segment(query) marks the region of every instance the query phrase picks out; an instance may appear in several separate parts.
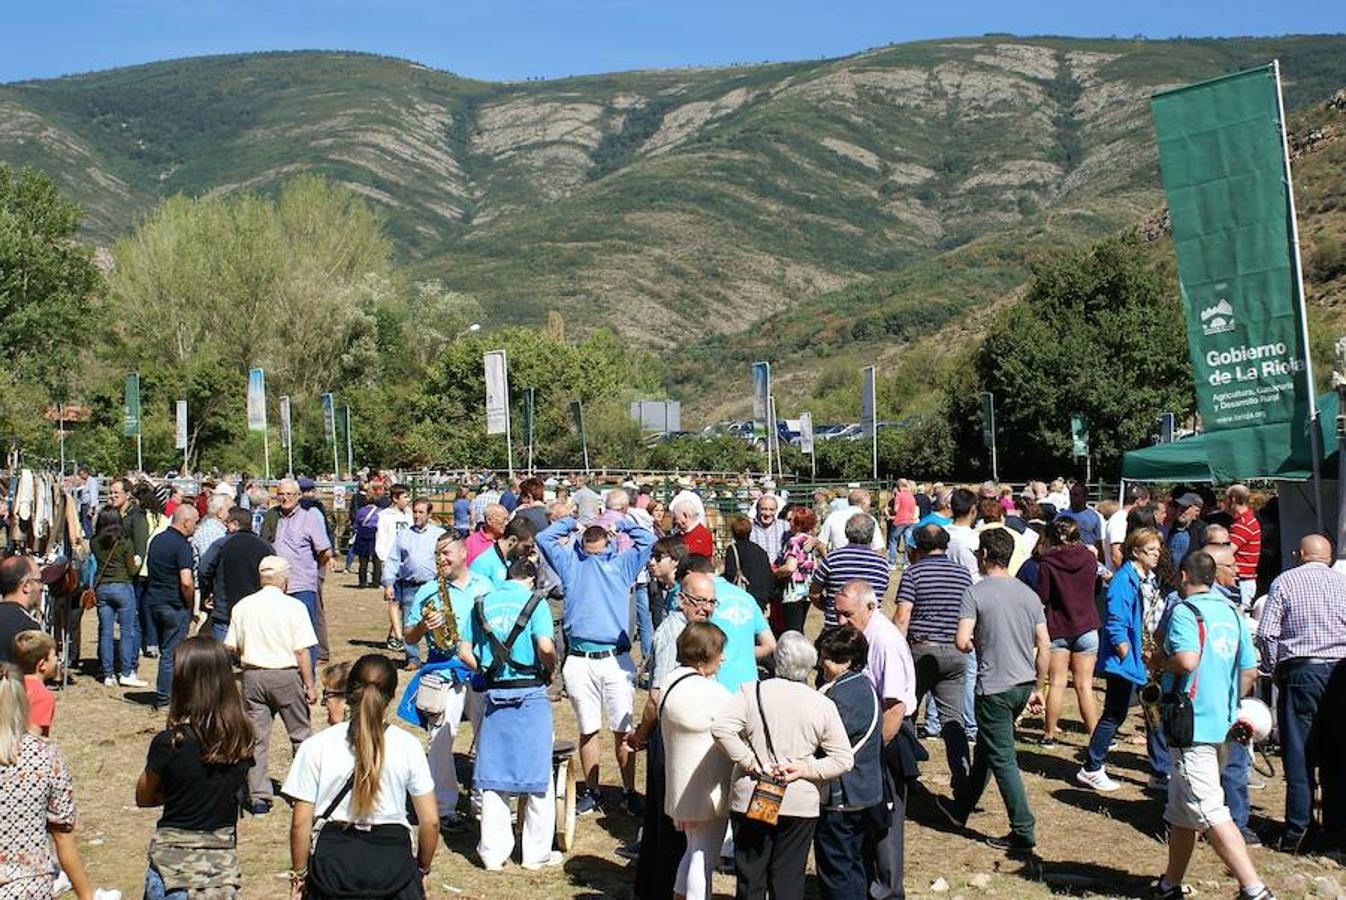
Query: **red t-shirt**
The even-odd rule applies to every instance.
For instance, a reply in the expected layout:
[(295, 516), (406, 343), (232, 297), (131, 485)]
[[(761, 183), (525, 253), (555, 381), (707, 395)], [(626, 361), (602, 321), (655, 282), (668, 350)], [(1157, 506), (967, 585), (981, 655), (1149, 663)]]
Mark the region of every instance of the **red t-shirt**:
[(699, 524), (682, 536), (689, 554), (712, 557), (714, 552), (712, 535), (704, 524)]
[(44, 736), (49, 734), (54, 717), (55, 701), (55, 694), (45, 686), (41, 677), (35, 674), (24, 676), (24, 683), (30, 706), (30, 725), (39, 728)]
[(890, 501), (889, 518), (891, 523), (898, 526), (913, 524), (917, 521), (915, 496), (909, 491), (896, 491)]
[(1257, 567), (1260, 554), (1261, 536), (1260, 523), (1250, 508), (1236, 515), (1229, 530), (1240, 580), (1251, 580), (1257, 578)]

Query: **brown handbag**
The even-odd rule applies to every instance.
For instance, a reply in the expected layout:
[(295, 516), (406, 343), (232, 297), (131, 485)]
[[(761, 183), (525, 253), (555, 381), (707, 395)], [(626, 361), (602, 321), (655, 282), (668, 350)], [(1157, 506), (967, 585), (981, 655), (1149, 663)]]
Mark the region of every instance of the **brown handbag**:
[[(93, 585), (87, 587), (81, 592), (79, 600), (81, 608), (85, 610), (92, 610), (96, 605), (96, 589), (100, 585), (106, 570), (106, 565), (100, 567), (95, 577)], [(118, 537), (108, 555), (109, 561), (113, 558), (120, 546), (122, 539)]]
[[(759, 769), (745, 816), (749, 819), (773, 826), (777, 825), (781, 807), (788, 783), (767, 773), (754, 748), (753, 753)], [(777, 761), (768, 726), (763, 712), (761, 696), (761, 682), (757, 681), (756, 687), (757, 707), (769, 753), (775, 765)]]

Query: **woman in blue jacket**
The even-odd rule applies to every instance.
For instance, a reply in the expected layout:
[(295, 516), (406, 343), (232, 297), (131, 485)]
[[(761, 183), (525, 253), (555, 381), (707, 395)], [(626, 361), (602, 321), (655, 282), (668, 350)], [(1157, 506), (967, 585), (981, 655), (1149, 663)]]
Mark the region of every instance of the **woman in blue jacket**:
[(1155, 571), (1162, 551), (1162, 539), (1157, 529), (1137, 528), (1128, 535), (1122, 547), (1123, 563), (1110, 582), (1107, 594), (1107, 610), (1096, 670), (1105, 676), (1107, 684), (1103, 712), (1091, 736), (1084, 765), (1075, 778), (1082, 785), (1104, 792), (1115, 791), (1120, 785), (1109, 777), (1103, 767), (1103, 761), (1116, 732), (1127, 716), (1133, 692), (1150, 678), (1141, 654), (1146, 606), (1158, 602), (1159, 592)]

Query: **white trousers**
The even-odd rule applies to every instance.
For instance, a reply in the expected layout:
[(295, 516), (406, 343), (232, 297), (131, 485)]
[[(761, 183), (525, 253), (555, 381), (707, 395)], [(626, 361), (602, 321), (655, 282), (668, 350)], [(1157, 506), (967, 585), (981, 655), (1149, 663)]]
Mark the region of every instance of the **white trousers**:
[(434, 784), (439, 817), (443, 818), (455, 812), (460, 794), (460, 789), (453, 752), (454, 742), (465, 711), (473, 726), (474, 739), (479, 725), (481, 713), (480, 695), (465, 684), (456, 686), (447, 696), (445, 712), (436, 724), (431, 724), (428, 730), (429, 742), (427, 750), (428, 761)]
[(549, 779), (546, 794), (517, 794), (488, 790), (481, 791), (481, 815), (478, 853), (485, 866), (502, 866), (512, 855), (515, 843), (514, 829), (511, 823), (510, 803), (515, 797), (519, 798), (523, 822), (521, 863), (526, 864), (543, 864), (550, 856), (555, 836), (555, 779)]
[(709, 900), (712, 896), (712, 879), (715, 867), (718, 861), (727, 823), (726, 819), (720, 818), (685, 824), (684, 832), (687, 840), (686, 850), (678, 866), (674, 886), (674, 893), (686, 895), (687, 900)]

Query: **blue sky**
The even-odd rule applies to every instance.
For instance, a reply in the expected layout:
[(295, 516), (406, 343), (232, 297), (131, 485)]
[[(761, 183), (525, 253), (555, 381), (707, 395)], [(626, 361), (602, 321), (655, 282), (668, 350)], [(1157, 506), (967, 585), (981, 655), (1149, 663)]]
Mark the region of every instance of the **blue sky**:
[(1130, 2), (947, 0), (940, 2), (833, 0), (498, 0), (76, 0), (50, 2), (12, 1), (7, 6), (0, 29), (0, 82), (52, 76), (176, 57), (257, 50), (317, 48), (361, 50), (405, 57), (471, 77), (494, 80), (549, 77), (640, 68), (790, 60), (843, 55), (886, 43), (993, 32), (1082, 36), (1226, 36), (1346, 31), (1346, 6), (1327, 0), (1221, 0), (1134, 0)]

